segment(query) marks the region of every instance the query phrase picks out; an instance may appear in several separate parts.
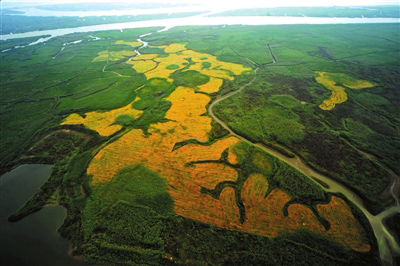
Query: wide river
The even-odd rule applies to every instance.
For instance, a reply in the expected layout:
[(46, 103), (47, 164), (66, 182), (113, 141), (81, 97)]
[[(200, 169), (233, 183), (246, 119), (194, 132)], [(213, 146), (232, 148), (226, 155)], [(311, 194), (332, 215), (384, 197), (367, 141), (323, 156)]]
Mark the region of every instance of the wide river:
[(140, 21), (86, 26), (80, 27), (38, 31), (34, 31), (23, 33), (0, 35), (0, 40), (48, 35), (52, 37), (44, 38), (39, 42), (43, 42), (53, 37), (80, 32), (90, 32), (110, 30), (120, 30), (132, 28), (163, 27), (170, 28), (178, 26), (227, 25), (279, 25), (302, 24), (356, 24), (379, 23), (400, 23), (400, 18), (327, 18), (305, 17), (273, 16), (246, 16), (208, 17), (206, 13), (201, 15), (180, 18), (176, 18), (155, 20)]

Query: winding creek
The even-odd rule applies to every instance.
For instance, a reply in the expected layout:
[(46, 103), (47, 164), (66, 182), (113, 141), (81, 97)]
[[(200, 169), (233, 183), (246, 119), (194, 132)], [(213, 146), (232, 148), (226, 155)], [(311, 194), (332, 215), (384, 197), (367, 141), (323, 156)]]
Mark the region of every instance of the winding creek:
[[(256, 80), (257, 76), (258, 67), (256, 67), (254, 76), (247, 84), (243, 85), (237, 90), (226, 94), (214, 100), (209, 106), (208, 111), (209, 115), (230, 133), (230, 135), (234, 136), (241, 140), (254, 145), (294, 167), (313, 180), (315, 179), (320, 181), (327, 185), (326, 187), (318, 183), (326, 192), (341, 193), (345, 196), (362, 211), (370, 223), (378, 242), (380, 256), (385, 265), (393, 265), (393, 257), (400, 254), (400, 247), (396, 240), (386, 227), (384, 223), (385, 219), (395, 214), (400, 212), (399, 200), (396, 194), (396, 190), (400, 185), (400, 181), (393, 178), (388, 190), (397, 203), (374, 217), (366, 208), (358, 195), (343, 185), (322, 174), (317, 172), (308, 166), (298, 157), (290, 158), (268, 147), (261, 143), (254, 143), (233, 131), (226, 123), (216, 116), (213, 110), (214, 106), (220, 102), (229, 98), (239, 93), (252, 84)], [(156, 26), (166, 26), (166, 28), (159, 31), (164, 31), (174, 26), (183, 25), (221, 25), (230, 23), (220, 23), (213, 20), (207, 24), (185, 23), (181, 24), (177, 23), (169, 23), (165, 25), (159, 23), (155, 24), (147, 21), (144, 26), (141, 22), (129, 23), (121, 23), (118, 25), (113, 24), (105, 25), (101, 25), (84, 27), (49, 31), (17, 34), (8, 36), (4, 35), (0, 36), (2, 40), (14, 38), (19, 38), (46, 35), (50, 33), (51, 37), (43, 38), (33, 44), (44, 42), (53, 37), (76, 32), (84, 32), (128, 28), (134, 28)], [(143, 41), (142, 38), (153, 33), (153, 32), (140, 35), (137, 40), (143, 45), (135, 50), (136, 56), (140, 55), (140, 49), (148, 46), (148, 42)], [(272, 60), (272, 65), (277, 61), (269, 44), (267, 48)], [(237, 21), (238, 17), (235, 17), (236, 21), (230, 24), (261, 25), (275, 24), (273, 23), (267, 23), (251, 24), (241, 23)], [(288, 23), (274, 23), (277, 24), (301, 24), (302, 18), (296, 18), (296, 22)], [(310, 22), (306, 24), (324, 24), (322, 23), (314, 23)], [(178, 20), (182, 21), (186, 18), (182, 19), (173, 19)], [(399, 21), (389, 21), (397, 23)], [(353, 23), (351, 22), (341, 22), (344, 23)], [(329, 24), (338, 24), (336, 23), (326, 23)], [(23, 220), (29, 219), (29, 216)], [(1, 176), (2, 181), (4, 176)]]

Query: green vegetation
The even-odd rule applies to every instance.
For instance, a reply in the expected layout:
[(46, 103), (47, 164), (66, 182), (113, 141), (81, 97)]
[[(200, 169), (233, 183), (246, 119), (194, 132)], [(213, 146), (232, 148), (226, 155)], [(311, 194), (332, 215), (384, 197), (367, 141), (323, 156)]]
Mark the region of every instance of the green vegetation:
[(186, 17), (198, 15), (203, 12), (181, 12), (183, 13), (163, 14), (156, 14), (124, 16), (109, 16), (69, 17), (41, 16), (33, 17), (35, 16), (10, 15), (6, 14), (2, 15), (2, 20), (0, 24), (0, 34), (19, 33), (40, 30), (48, 30), (64, 28), (71, 28), (76, 27), (96, 25), (118, 23), (162, 19)]
[(400, 238), (400, 213), (398, 213), (392, 216), (387, 219), (386, 220), (386, 225), (390, 231), (394, 233), (393, 236), (394, 234), (395, 240), (396, 238), (398, 242)]
[(203, 62), (202, 64), (202, 68), (210, 68), (211, 67), (211, 63), (209, 62)]
[(351, 251), (343, 249), (342, 247), (328, 240), (307, 231), (301, 231), (291, 234), (283, 234), (278, 237), (273, 239), (237, 232), (229, 231), (180, 217), (179, 217), (167, 223), (165, 234), (163, 238), (166, 244), (165, 250), (166, 252), (165, 257), (168, 257), (177, 264), (188, 264), (201, 265), (205, 264), (220, 265), (241, 265), (245, 262), (246, 265), (262, 265), (266, 264), (277, 265), (312, 265), (380, 265), (379, 259), (369, 255), (361, 255)]
[(267, 144), (272, 141), (275, 141), (282, 144), (288, 144), (294, 141), (301, 141), (304, 137), (304, 126), (298, 123), (299, 117), (295, 114), (279, 106), (266, 104), (250, 110), (243, 109), (239, 116), (236, 112), (237, 107), (240, 103), (234, 103), (228, 107), (223, 105), (225, 102), (216, 106), (216, 110), (223, 120), (229, 122), (233, 130), (239, 134), (249, 137), (254, 142), (263, 142)]
[(210, 79), (210, 77), (199, 72), (194, 70), (189, 70), (185, 71), (177, 71), (170, 75), (171, 78), (174, 79), (174, 85), (178, 86), (182, 86), (191, 88), (195, 88), (200, 85), (207, 83)]
[[(72, 34), (51, 39), (44, 45), (36, 45), (1, 53), (2, 70), (0, 74), (1, 99), (0, 104), (0, 167), (2, 173), (21, 163), (47, 162), (55, 165), (50, 179), (39, 191), (11, 220), (17, 220), (39, 209), (48, 202), (56, 201), (68, 209), (68, 216), (59, 232), (73, 242), (73, 255), (83, 255), (87, 262), (95, 264), (237, 264), (258, 265), (267, 263), (275, 265), (305, 264), (310, 265), (380, 265), (375, 240), (371, 240), (372, 250), (364, 254), (345, 249), (329, 239), (304, 231), (280, 235), (274, 239), (226, 230), (174, 215), (173, 202), (167, 191), (171, 189), (162, 177), (141, 165), (133, 165), (121, 171), (108, 183), (91, 184), (85, 170), (99, 150), (131, 128), (141, 128), (145, 134), (152, 124), (167, 122), (165, 115), (171, 106), (167, 98), (177, 86), (196, 87), (209, 81), (209, 77), (196, 71), (179, 70), (170, 76), (174, 82), (159, 78), (148, 79), (125, 62), (128, 58), (110, 62), (91, 62), (102, 51), (121, 51), (130, 47), (114, 44), (118, 40), (133, 40), (155, 28), (91, 33), (102, 40), (95, 40), (86, 33)], [(235, 131), (251, 141), (261, 143), (300, 157), (309, 165), (346, 185), (361, 197), (371, 212), (378, 213), (393, 202), (390, 197), (380, 198), (389, 183), (387, 167), (399, 174), (400, 114), (398, 26), (394, 24), (377, 25), (342, 25), (230, 26), (224, 28), (198, 27), (180, 27), (144, 37), (153, 45), (167, 45), (173, 43), (186, 43), (188, 49), (217, 56), (218, 60), (242, 64), (258, 69), (255, 81), (239, 93), (217, 104), (213, 111)], [(234, 148), (239, 158), (238, 164), (229, 163), (226, 149), (219, 160), (197, 161), (191, 163), (218, 163), (232, 166), (238, 173), (238, 180), (218, 183), (213, 189), (202, 188), (202, 192), (217, 197), (225, 187), (229, 186), (239, 193), (250, 174), (261, 173), (268, 180), (269, 192), (276, 187), (283, 190), (293, 198), (282, 211), (286, 214), (290, 204), (299, 203), (309, 207), (317, 215), (316, 204), (330, 201), (330, 196), (314, 182), (291, 167), (249, 144), (241, 142)], [(122, 115), (111, 121), (125, 128), (107, 139), (82, 126), (59, 126), (63, 119), (70, 114), (112, 110), (133, 103), (132, 107), (144, 111), (140, 117)], [(359, 90), (346, 90), (349, 99), (328, 112), (317, 107), (331, 92), (315, 81), (315, 71), (339, 73), (374, 83), (376, 87)], [(238, 88), (252, 79), (254, 72), (250, 71), (231, 80), (225, 80), (219, 92), (210, 95), (213, 99)], [(208, 145), (227, 135), (227, 131), (212, 120), (207, 144), (186, 139), (174, 145), (173, 151), (189, 143)], [(0, 43), (0, 50), (26, 43), (26, 40), (11, 40)], [(245, 219), (246, 209), (236, 193), (241, 219)], [(144, 48), (141, 53), (163, 53), (162, 49)], [(353, 214), (367, 227), (362, 215), (352, 206)], [(255, 163), (257, 155), (265, 159), (271, 166)], [(395, 231), (396, 217), (386, 223)], [(330, 224), (319, 216), (320, 222), (328, 229)], [(277, 61), (273, 65), (268, 45)], [(78, 39), (83, 42), (63, 46)], [(205, 62), (201, 66), (213, 68)], [(173, 63), (168, 69), (177, 69)]]
[(136, 128), (140, 128), (146, 131), (149, 128), (150, 124), (161, 122), (166, 122), (165, 114), (171, 106), (171, 102), (166, 100), (165, 100), (172, 92), (175, 88), (173, 84), (162, 78), (152, 78), (147, 81), (144, 86), (139, 89), (137, 93), (138, 97), (140, 97), (140, 100), (136, 101), (132, 104), (132, 107), (144, 111), (144, 112), (132, 125)]
[[(16, 160), (24, 149), (31, 146), (50, 129), (59, 125), (65, 115), (76, 112), (81, 113), (98, 110), (109, 110), (125, 106), (135, 99), (136, 95), (134, 90), (146, 82), (145, 75), (135, 73), (131, 67), (123, 62), (113, 69), (114, 72), (101, 72), (106, 62), (92, 62), (99, 52), (108, 48), (119, 49), (124, 49), (122, 45), (111, 45), (121, 39), (129, 39), (153, 29), (135, 29), (120, 33), (112, 32), (93, 34), (102, 38), (117, 38), (113, 40), (101, 40), (95, 41), (87, 34), (68, 35), (49, 40), (45, 45), (34, 45), (1, 53), (2, 70), (0, 75), (1, 79), (0, 124), (2, 140), (0, 144), (0, 162), (3, 167), (11, 161)], [(130, 78), (122, 77), (117, 74), (120, 70), (129, 70), (132, 74)], [(10, 40), (5, 43), (6, 47), (21, 44), (22, 40)], [(77, 44), (69, 45), (60, 51), (64, 43), (78, 40), (84, 40)], [(0, 42), (0, 50), (3, 49), (3, 42)]]
[(26, 46), (33, 42), (37, 41), (42, 38), (50, 37), (50, 35), (42, 35), (44, 36), (30, 37), (18, 39), (13, 39), (5, 40), (0, 43), (0, 46), (2, 51), (13, 48), (16, 46), (20, 47), (22, 46)]
[(93, 192), (88, 199), (84, 212), (84, 238), (87, 243), (83, 253), (88, 263), (97, 263), (138, 264), (156, 265), (160, 263), (164, 244), (160, 236), (165, 227), (160, 215), (167, 215), (172, 213), (173, 201), (166, 191), (166, 182), (155, 173), (150, 171), (140, 164), (123, 169), (111, 182), (94, 186)]
[(115, 120), (115, 124), (118, 124), (124, 126), (128, 126), (132, 124), (134, 120), (134, 117), (129, 115), (122, 115), (118, 116)]
[(166, 69), (171, 70), (177, 69), (181, 67), (180, 66), (176, 64), (170, 64), (172, 65), (168, 65), (166, 68)]
[(111, 201), (122, 200), (130, 203), (131, 204), (136, 204), (146, 206), (160, 214), (165, 214), (172, 213), (173, 201), (166, 190), (166, 182), (155, 173), (150, 171), (142, 165), (137, 165), (135, 166), (127, 167), (119, 172), (115, 178), (113, 178), (111, 182), (95, 186), (95, 194), (100, 196), (106, 200)]

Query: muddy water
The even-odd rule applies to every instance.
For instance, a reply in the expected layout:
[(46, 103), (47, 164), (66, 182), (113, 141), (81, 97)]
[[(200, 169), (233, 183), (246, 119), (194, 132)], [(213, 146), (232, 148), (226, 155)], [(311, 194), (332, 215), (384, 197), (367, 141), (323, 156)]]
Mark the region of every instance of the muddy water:
[(28, 216), (17, 222), (11, 223), (7, 221), (7, 217), (22, 207), (29, 198), (33, 196), (36, 192), (48, 179), (51, 171), (51, 165), (31, 164), (33, 165), (22, 165), (16, 168), (0, 177), (0, 224), (1, 228), (0, 241), (0, 260), (2, 265), (84, 265), (84, 263), (68, 255), (70, 244), (68, 240), (62, 238), (56, 230), (62, 225), (67, 213), (66, 209), (60, 206), (48, 206), (39, 211)]

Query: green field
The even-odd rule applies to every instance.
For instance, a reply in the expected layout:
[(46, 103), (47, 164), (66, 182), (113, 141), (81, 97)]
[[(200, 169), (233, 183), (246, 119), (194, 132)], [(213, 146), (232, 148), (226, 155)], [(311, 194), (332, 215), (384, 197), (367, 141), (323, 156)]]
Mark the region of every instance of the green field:
[[(139, 51), (159, 66), (174, 55), (157, 77), (147, 78), (149, 71), (140, 74), (126, 61), (133, 55), (93, 60), (102, 54), (133, 52), (133, 47), (116, 41), (135, 42), (139, 35), (161, 29), (153, 28), (71, 34), (51, 39), (44, 44), (30, 46), (1, 53), (0, 98), (0, 172), (4, 173), (22, 163), (50, 163), (54, 165), (50, 179), (28, 203), (9, 219), (16, 221), (39, 209), (48, 202), (55, 202), (66, 207), (69, 213), (59, 232), (73, 242), (73, 255), (82, 255), (87, 264), (134, 265), (140, 264), (239, 265), (245, 261), (247, 265), (380, 265), (377, 242), (368, 221), (358, 208), (343, 196), (326, 192), (320, 185), (288, 164), (275, 158), (250, 143), (261, 143), (289, 157), (298, 156), (305, 164), (344, 185), (357, 194), (371, 213), (376, 214), (393, 205), (394, 199), (384, 191), (390, 184), (390, 170), (400, 176), (400, 118), (400, 65), (399, 33), (397, 24), (346, 25), (229, 26), (225, 28), (203, 27), (178, 27), (144, 37), (150, 46)], [(176, 185), (187, 181), (184, 175), (171, 181), (160, 169), (174, 170), (174, 164), (151, 168), (153, 159), (156, 166), (163, 151), (163, 142), (174, 141), (168, 152), (188, 156), (185, 168), (189, 172), (205, 164), (210, 167), (223, 167), (211, 185), (202, 180), (193, 180), (181, 187), (192, 190), (192, 183), (202, 187), (200, 196), (206, 195), (216, 205), (204, 206), (203, 215), (218, 214), (217, 205), (225, 199), (227, 190), (233, 191), (233, 208), (240, 219), (237, 229), (177, 214), (175, 193), (182, 192)], [(256, 192), (264, 193), (259, 199), (267, 201), (278, 190), (289, 198), (275, 216), (289, 217), (291, 208), (304, 208), (315, 218), (323, 233), (289, 225), (272, 238), (244, 227), (252, 211), (243, 194), (254, 174), (262, 175), (267, 186)], [(370, 247), (369, 251), (356, 251), (328, 233), (337, 226), (319, 206), (326, 205), (334, 198), (342, 199), (365, 233), (362, 238)], [(209, 152), (213, 159), (194, 159), (198, 154), (184, 154), (188, 150), (210, 150), (228, 139), (227, 132), (208, 114), (209, 103), (250, 83), (240, 92), (216, 104), (213, 110), (235, 133), (247, 139), (221, 151)], [(102, 135), (87, 125), (60, 125), (72, 113), (89, 120), (93, 114), (105, 117), (115, 111), (127, 107), (136, 109), (139, 115), (119, 113), (103, 126), (120, 126), (114, 133)], [(123, 141), (127, 158), (136, 162), (124, 167), (124, 156), (101, 169), (101, 173), (120, 169), (108, 181), (97, 182), (88, 170), (95, 160), (112, 152), (111, 147)], [(322, 110), (319, 106), (333, 92), (316, 80), (317, 72), (340, 73), (349, 78), (333, 82), (335, 86), (343, 86), (348, 98), (330, 110)], [(236, 75), (229, 69), (218, 91), (211, 93), (200, 91), (201, 87), (217, 78), (211, 75), (225, 70), (221, 67), (214, 67), (215, 61), (207, 59), (210, 54), (219, 61), (241, 65), (248, 70)], [(167, 115), (179, 102), (173, 97), (182, 88), (189, 88), (194, 94), (183, 94), (182, 107), (191, 108), (196, 102), (184, 105), (193, 98), (209, 97), (198, 116), (180, 108), (175, 120)], [(188, 125), (201, 128), (200, 119), (208, 119), (207, 142), (194, 138), (174, 137)], [(365, 80), (373, 83), (374, 87), (354, 89), (345, 86), (348, 81)], [(25, 39), (0, 41), (0, 50), (27, 43)], [(183, 45), (194, 54), (179, 51), (172, 53), (162, 47)], [(141, 161), (128, 155), (140, 147), (146, 155)], [(396, 231), (397, 215), (388, 221), (390, 229)], [(229, 169), (238, 176), (233, 180), (224, 178)], [(189, 70), (198, 60), (204, 60), (198, 70)], [(169, 123), (183, 123), (171, 129), (161, 131)], [(128, 146), (135, 141), (143, 142), (142, 147)], [(180, 115), (187, 115), (187, 120), (178, 121)], [(238, 157), (236, 162), (231, 160), (232, 153)], [(95, 41), (89, 34), (103, 39)], [(81, 39), (77, 44), (63, 45)], [(140, 132), (129, 139), (131, 132)], [(187, 198), (187, 203), (198, 200)], [(159, 136), (160, 140), (149, 142)]]
[(68, 28), (86, 26), (107, 24), (139, 21), (152, 20), (186, 17), (202, 14), (202, 12), (181, 12), (183, 13), (163, 14), (135, 15), (130, 16), (126, 15), (122, 16), (108, 16), (68, 17), (42, 16), (28, 16), (4, 14), (2, 15), (2, 19), (0, 23), (1, 27), (0, 34), (20, 33), (39, 30), (48, 30), (64, 28)]

